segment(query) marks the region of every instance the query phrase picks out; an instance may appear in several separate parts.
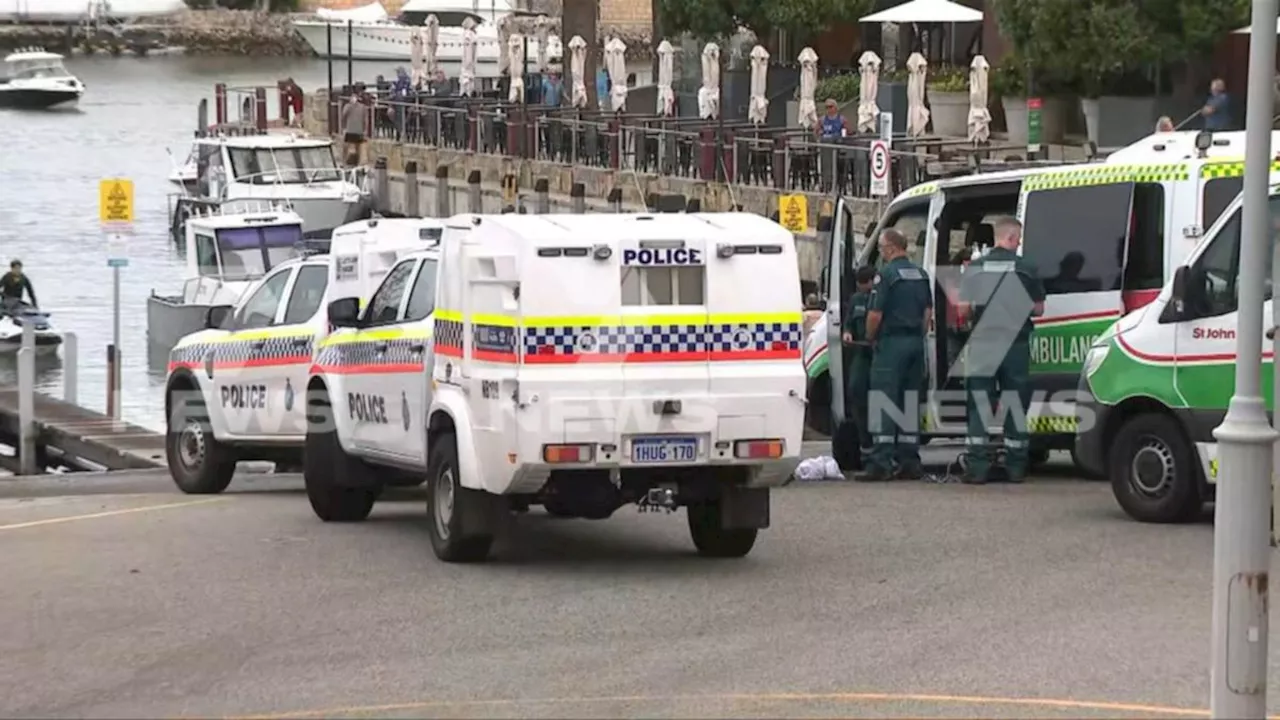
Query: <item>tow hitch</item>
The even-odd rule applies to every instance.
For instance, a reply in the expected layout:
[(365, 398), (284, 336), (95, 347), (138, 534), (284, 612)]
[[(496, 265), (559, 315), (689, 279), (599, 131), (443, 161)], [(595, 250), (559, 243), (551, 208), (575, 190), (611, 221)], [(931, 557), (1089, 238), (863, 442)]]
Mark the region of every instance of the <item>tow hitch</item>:
[(658, 512), (664, 510), (669, 514), (674, 512), (677, 508), (674, 488), (667, 487), (650, 488), (642, 498), (637, 502), (638, 512), (642, 513), (651, 512)]

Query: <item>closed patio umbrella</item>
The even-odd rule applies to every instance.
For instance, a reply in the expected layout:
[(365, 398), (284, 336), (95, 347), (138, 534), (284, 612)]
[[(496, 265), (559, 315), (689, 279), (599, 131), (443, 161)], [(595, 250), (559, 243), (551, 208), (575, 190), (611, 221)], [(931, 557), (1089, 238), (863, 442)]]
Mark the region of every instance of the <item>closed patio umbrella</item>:
[(716, 43), (707, 43), (704, 48), (701, 59), (702, 73), (702, 85), (698, 93), (699, 114), (702, 119), (710, 119), (719, 117), (720, 49)]
[(571, 106), (578, 108), (585, 108), (588, 104), (588, 99), (585, 72), (587, 42), (580, 36), (575, 35), (569, 43), (572, 80), (571, 97)]
[(512, 33), (508, 40), (508, 47), (510, 63), (509, 102), (514, 103), (523, 103), (525, 99), (524, 79), (522, 70), (524, 66), (524, 36), (519, 33)]
[(550, 22), (546, 15), (539, 15), (536, 20), (535, 26), (536, 48), (536, 61), (539, 72), (543, 73), (547, 71), (550, 30)]
[(925, 91), (927, 80), (928, 63), (920, 53), (912, 53), (907, 62), (908, 75), (907, 94), (908, 103), (907, 134), (913, 137), (918, 137), (925, 134), (930, 118), (930, 112), (925, 103)]
[(439, 20), (434, 14), (430, 14), (426, 19), (425, 25), (424, 58), (427, 73), (434, 75), (438, 67), (439, 27)]
[(878, 76), (881, 62), (879, 56), (868, 50), (859, 58), (860, 74), (860, 98), (857, 113), (857, 131), (862, 132), (876, 132), (880, 109), (877, 104), (878, 86)]
[(628, 91), (626, 62), (625, 58), (626, 46), (620, 39), (615, 37), (608, 41), (605, 46), (605, 59), (606, 67), (610, 80), (610, 107), (615, 112), (624, 112)]
[(751, 52), (751, 75), (750, 80), (751, 92), (748, 110), (748, 119), (759, 126), (767, 121), (769, 101), (767, 94), (767, 77), (770, 54), (762, 45), (756, 45)]
[(976, 143), (988, 142), (990, 135), (990, 128), (991, 116), (988, 106), (988, 81), (989, 65), (984, 56), (978, 54), (972, 61), (970, 67), (970, 86), (969, 90), (970, 104), (967, 126), (969, 140)]
[(798, 110), (798, 124), (810, 129), (818, 122), (818, 114), (816, 108), (815, 95), (817, 83), (817, 68), (818, 56), (812, 48), (806, 47), (801, 52), (797, 58), (801, 65)]
[(671, 116), (674, 112), (675, 98), (673, 88), (674, 48), (670, 42), (664, 39), (657, 48), (659, 59), (657, 86), (657, 114), (664, 117)]
[(476, 24), (472, 18), (468, 17), (463, 21), (463, 38), (462, 57), (459, 78), (460, 95), (465, 96), (475, 96), (475, 90), (477, 38), (475, 29)]

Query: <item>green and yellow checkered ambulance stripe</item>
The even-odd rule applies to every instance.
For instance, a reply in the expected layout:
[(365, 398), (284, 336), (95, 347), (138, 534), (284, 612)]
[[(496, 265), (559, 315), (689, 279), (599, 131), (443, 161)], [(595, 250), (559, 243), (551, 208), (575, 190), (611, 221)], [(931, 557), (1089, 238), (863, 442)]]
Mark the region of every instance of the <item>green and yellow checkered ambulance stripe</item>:
[(1086, 166), (1076, 166), (1065, 169), (1028, 176), (1024, 181), (1024, 189), (1028, 191), (1078, 187), (1127, 182), (1166, 182), (1188, 180), (1191, 174), (1187, 163), (1169, 163), (1165, 164), (1122, 165), (1091, 164)]
[[(1200, 177), (1205, 180), (1234, 177), (1238, 177), (1244, 175), (1244, 160), (1239, 160), (1211, 162), (1201, 165)], [(1280, 172), (1280, 160), (1274, 160), (1271, 166), (1271, 173)]]

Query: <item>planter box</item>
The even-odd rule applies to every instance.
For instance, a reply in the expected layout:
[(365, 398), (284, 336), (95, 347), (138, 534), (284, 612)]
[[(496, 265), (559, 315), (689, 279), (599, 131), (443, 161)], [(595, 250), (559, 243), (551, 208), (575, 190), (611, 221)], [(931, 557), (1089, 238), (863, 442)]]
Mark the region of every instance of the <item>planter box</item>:
[[(1041, 119), (1041, 143), (1046, 144), (1060, 143), (1064, 139), (1066, 122), (1066, 103), (1060, 98), (1044, 98), (1042, 102)], [(1002, 98), (1002, 104), (1005, 115), (1009, 142), (1013, 144), (1026, 144), (1028, 140), (1027, 132), (1028, 112), (1025, 98)]]
[(955, 137), (968, 137), (967, 123), (970, 105), (968, 92), (948, 92), (928, 90), (927, 97), (931, 118), (933, 135)]
[(1082, 98), (1081, 105), (1086, 124), (1088, 139), (1101, 148), (1112, 148), (1126, 146), (1152, 133), (1158, 116), (1158, 100), (1154, 97), (1114, 97), (1104, 96), (1096, 99)]

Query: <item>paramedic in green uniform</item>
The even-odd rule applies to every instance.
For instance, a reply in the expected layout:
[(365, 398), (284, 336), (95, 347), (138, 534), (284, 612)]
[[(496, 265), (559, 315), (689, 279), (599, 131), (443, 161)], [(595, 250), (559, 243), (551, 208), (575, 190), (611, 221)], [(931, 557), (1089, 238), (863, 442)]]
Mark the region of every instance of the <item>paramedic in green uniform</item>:
[[(896, 459), (898, 477), (917, 480), (922, 474), (919, 446), (919, 406), (925, 374), (925, 332), (932, 322), (932, 285), (926, 272), (907, 258), (907, 238), (896, 230), (889, 229), (882, 232), (878, 241), (879, 252), (884, 261), (880, 273), (875, 277), (867, 323), (867, 335), (873, 344), (873, 359), (871, 365), (869, 410), (873, 448), (866, 472), (858, 478), (863, 481), (885, 481), (894, 475)], [(898, 427), (896, 413), (910, 423), (910, 427)]]
[(858, 269), (855, 278), (856, 290), (851, 296), (846, 306), (847, 310), (842, 327), (842, 339), (846, 349), (848, 360), (846, 402), (848, 418), (856, 424), (859, 447), (859, 462), (864, 462), (870, 455), (872, 446), (868, 417), (868, 398), (872, 353), (866, 330), (866, 322), (876, 270), (873, 266), (865, 266)]
[[(964, 483), (983, 484), (988, 481), (992, 463), (992, 455), (984, 419), (993, 417), (996, 401), (1003, 406), (1006, 468), (1009, 482), (1022, 482), (1028, 472), (1030, 448), (1026, 424), (1030, 400), (1030, 339), (1033, 328), (1032, 317), (1043, 315), (1045, 290), (1034, 267), (1018, 254), (1022, 229), (1019, 220), (1005, 217), (994, 221), (996, 244), (987, 254), (970, 265), (961, 288), (961, 303), (973, 326), (964, 354), (968, 429)], [(987, 412), (979, 411), (979, 403), (985, 404)]]

